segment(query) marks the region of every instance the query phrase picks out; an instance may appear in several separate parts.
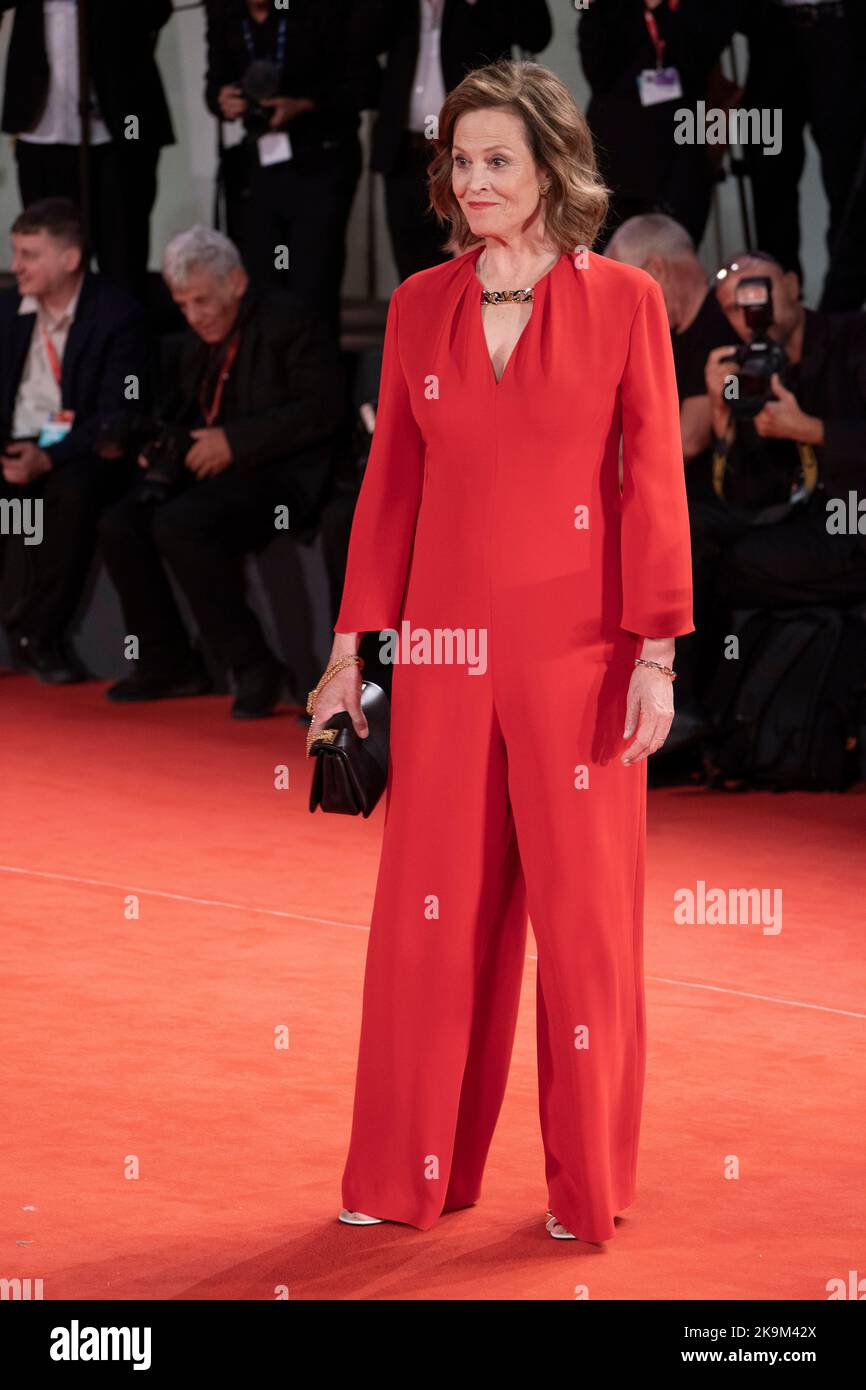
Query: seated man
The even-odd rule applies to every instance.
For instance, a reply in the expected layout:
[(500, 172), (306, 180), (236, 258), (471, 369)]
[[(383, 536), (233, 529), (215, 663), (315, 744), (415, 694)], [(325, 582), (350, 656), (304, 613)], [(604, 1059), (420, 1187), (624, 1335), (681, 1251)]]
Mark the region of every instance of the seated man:
[[(271, 539), (287, 509), (290, 529), (302, 528), (317, 516), (331, 468), (334, 444), (343, 411), (343, 379), (338, 350), (322, 321), (302, 315), (291, 295), (252, 290), (235, 246), (218, 232), (196, 226), (171, 240), (163, 258), (163, 275), (190, 328), (181, 361), (175, 398), (165, 409), (165, 420), (188, 431), (176, 476), (160, 488), (141, 486), (104, 514), (100, 529), (103, 558), (121, 599), (127, 634), (138, 638), (135, 670), (106, 691), (112, 701), (133, 701), (206, 693), (212, 685), (203, 661), (194, 651), (161, 560), (165, 560), (188, 601), (202, 638), (216, 661), (232, 672), (234, 688), (233, 718), (258, 718), (272, 713), (281, 693), (284, 670), (269, 649), (245, 597), (243, 556)], [(143, 481), (154, 471), (153, 453)]]
[[(98, 510), (128, 487), (130, 471), (117, 461), (107, 462), (93, 452), (102, 419), (147, 403), (147, 342), (142, 311), (125, 293), (86, 269), (81, 221), (73, 204), (66, 199), (45, 199), (20, 213), (12, 227), (13, 269), (18, 288), (0, 293), (0, 423), (2, 532), (0, 536), (0, 620), (8, 632), (16, 666), (52, 684), (84, 680), (87, 674), (69, 647), (64, 634), (80, 599), (94, 551)], [(42, 522), (28, 537), (16, 521), (27, 513)]]
[(708, 495), (711, 488), (711, 406), (704, 377), (705, 364), (711, 349), (730, 343), (731, 325), (717, 300), (715, 284), (710, 285), (689, 233), (674, 219), (662, 213), (649, 213), (631, 217), (618, 228), (606, 247), (606, 257), (642, 268), (661, 285), (669, 317), (680, 408), (680, 419), (688, 498)]
[(711, 498), (690, 503), (696, 632), (678, 640), (680, 710), (696, 713), (703, 682), (718, 661), (724, 625), (732, 608), (794, 607), (815, 604), (845, 608), (866, 600), (866, 537), (856, 525), (840, 529), (830, 515), (849, 508), (849, 494), (861, 495), (866, 477), (866, 317), (861, 313), (826, 314), (803, 307), (798, 277), (764, 253), (743, 252), (719, 274), (717, 297), (732, 326), (731, 344), (751, 338), (738, 288), (745, 278), (763, 277), (770, 281), (772, 322), (767, 337), (782, 347), (786, 360), (782, 374), (774, 373), (769, 398), (751, 419), (733, 408), (733, 379), (741, 376), (739, 364), (726, 360), (735, 348), (728, 344), (710, 352), (705, 375), (712, 408), (717, 487)]

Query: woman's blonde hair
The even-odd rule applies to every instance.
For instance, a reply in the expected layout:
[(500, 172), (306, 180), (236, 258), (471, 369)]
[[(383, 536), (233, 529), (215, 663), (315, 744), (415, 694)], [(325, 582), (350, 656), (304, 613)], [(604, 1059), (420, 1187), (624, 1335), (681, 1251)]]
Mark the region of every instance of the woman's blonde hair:
[(547, 68), (535, 61), (503, 59), (472, 71), (448, 94), (439, 114), (438, 131), (427, 175), (430, 205), (440, 223), (452, 228), (444, 249), (457, 256), (484, 240), (473, 233), (452, 191), (452, 146), (456, 121), (467, 112), (492, 108), (505, 109), (520, 118), (535, 162), (549, 171), (550, 188), (544, 199), (546, 233), (564, 254), (580, 246), (591, 247), (608, 211), (609, 191), (599, 176), (590, 129), (564, 81)]

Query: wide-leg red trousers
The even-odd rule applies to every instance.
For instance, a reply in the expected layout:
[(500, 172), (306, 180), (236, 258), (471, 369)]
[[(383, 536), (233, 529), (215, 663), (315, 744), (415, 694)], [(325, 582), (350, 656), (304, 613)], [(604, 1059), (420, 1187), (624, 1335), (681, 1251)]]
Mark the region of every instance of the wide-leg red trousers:
[[(602, 1241), (614, 1235), (613, 1216), (633, 1202), (645, 1059), (645, 1025), (642, 948), (645, 764), (626, 767), (608, 753), (621, 750), (629, 651), (610, 664), (566, 656), (548, 666), (542, 702), (531, 681), (495, 657), (487, 674), (471, 677), (463, 668), (394, 666), (392, 757), (383, 845), (367, 958), (352, 1137), (341, 1189), (344, 1207), (428, 1229), (443, 1212), (478, 1200), (484, 1167), (506, 1085), (524, 968), (527, 906), (538, 946), (537, 1023), (539, 1101), (550, 1209), (568, 1229), (585, 1240)], [(594, 745), (602, 761), (585, 762), (579, 750)]]

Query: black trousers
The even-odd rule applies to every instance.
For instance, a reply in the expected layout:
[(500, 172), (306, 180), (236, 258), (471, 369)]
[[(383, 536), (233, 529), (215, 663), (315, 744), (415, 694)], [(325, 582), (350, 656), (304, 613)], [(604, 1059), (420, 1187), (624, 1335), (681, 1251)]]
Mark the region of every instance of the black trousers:
[[(633, 195), (626, 189), (620, 188), (616, 159), (601, 165), (603, 176), (613, 189), (605, 222), (593, 246), (599, 252), (603, 252), (619, 226), (632, 217), (660, 211), (673, 218), (685, 227), (698, 248), (702, 242), (710, 212), (715, 181), (714, 171), (704, 146), (674, 145), (671, 130), (669, 143), (661, 139), (655, 160), (655, 190), (652, 196)], [(616, 149), (627, 148), (632, 138), (632, 118), (641, 119), (644, 113), (641, 108), (641, 115), (625, 119), (618, 134)]]
[(122, 495), (129, 486), (132, 470), (126, 463), (92, 457), (61, 464), (24, 487), (9, 484), (0, 476), (0, 497), (7, 499), (19, 498), (42, 502), (42, 542), (28, 546), (22, 534), (0, 536), (0, 620), (12, 638), (20, 636), (45, 641), (63, 636), (81, 599), (96, 546), (98, 516), (104, 507)]
[(391, 171), (385, 175), (385, 208), (393, 254), (401, 281), (416, 272), (447, 261), (451, 257), (441, 249), (447, 237), (447, 228), (441, 227), (428, 207), (426, 171), (432, 149), (430, 141), (423, 141), (404, 130), (398, 159)]
[(184, 665), (190, 658), (190, 639), (162, 561), (167, 564), (190, 605), (203, 642), (215, 661), (225, 669), (264, 660), (270, 654), (258, 620), (246, 602), (244, 559), (248, 552), (261, 548), (275, 536), (275, 507), (288, 506), (292, 525), (294, 521), (289, 463), (281, 463), (244, 468), (234, 464), (215, 477), (191, 481), (180, 493), (160, 503), (141, 501), (134, 491), (104, 513), (99, 527), (102, 557), (121, 600), (127, 634), (138, 636), (141, 668), (164, 673)]
[(716, 500), (691, 500), (689, 506), (692, 548), (694, 632), (676, 640), (677, 700), (684, 705), (698, 700), (719, 660), (731, 613), (736, 608), (794, 607), (818, 604), (844, 608), (866, 600), (866, 536), (828, 533), (826, 502), (830, 493), (818, 489), (802, 508), (793, 510), (782, 522), (769, 526), (751, 526), (742, 513)]
[(853, 186), (836, 236), (819, 306), (822, 312), (858, 312), (866, 301), (866, 137), (864, 137), (860, 164), (856, 180)]
[(763, 155), (761, 146), (745, 146), (745, 158), (752, 185), (758, 245), (778, 258), (786, 269), (795, 269), (802, 279), (800, 256), (799, 184), (805, 160), (804, 129), (808, 125), (819, 152), (822, 179), (829, 206), (827, 245), (831, 257), (860, 160), (866, 112), (864, 108), (863, 46), (846, 19), (829, 13), (808, 24), (791, 9), (768, 5), (760, 30), (750, 39), (750, 63), (743, 106), (783, 111), (781, 150), (775, 155)]
[[(101, 273), (133, 294), (142, 302), (146, 302), (146, 279), (150, 240), (150, 217), (156, 194), (156, 179), (159, 150), (128, 140), (121, 149), (114, 142), (90, 148), (91, 195), (90, 200), (91, 241)], [(20, 194), (23, 206), (46, 197), (69, 197), (80, 204), (80, 148), (76, 145), (43, 145), (17, 140), (15, 144)]]
[[(335, 336), (339, 336), (341, 292), (346, 256), (346, 229), (362, 167), (361, 144), (356, 138), (337, 150), (323, 151), (318, 162), (292, 160), (268, 166), (261, 166), (255, 146), (250, 151), (249, 188), (246, 200), (244, 259), (252, 280), (263, 286), (275, 286), (290, 291), (328, 322)], [(276, 259), (278, 247), (288, 248), (288, 269), (277, 269)]]

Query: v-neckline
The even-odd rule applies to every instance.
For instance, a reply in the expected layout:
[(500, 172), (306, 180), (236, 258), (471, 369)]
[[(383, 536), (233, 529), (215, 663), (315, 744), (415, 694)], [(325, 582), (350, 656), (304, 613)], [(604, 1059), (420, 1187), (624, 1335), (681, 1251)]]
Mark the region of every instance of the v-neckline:
[[(507, 358), (501, 374), (497, 380), (493, 362), (488, 346), (484, 329), (483, 306), (480, 300), (480, 292), (483, 287), (477, 274), (477, 263), (485, 247), (482, 243), (470, 260), (472, 279), (479, 289), (479, 295), (474, 312), (478, 324), (482, 348), (487, 359), (490, 375), (494, 389), (502, 385), (511, 363), (515, 357), (519, 347), (539, 309), (539, 295), (533, 295), (532, 310), (528, 319), (521, 330)], [(532, 286), (535, 291), (540, 288), (543, 295), (548, 280), (563, 259), (561, 252), (559, 258)]]

